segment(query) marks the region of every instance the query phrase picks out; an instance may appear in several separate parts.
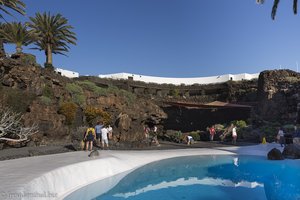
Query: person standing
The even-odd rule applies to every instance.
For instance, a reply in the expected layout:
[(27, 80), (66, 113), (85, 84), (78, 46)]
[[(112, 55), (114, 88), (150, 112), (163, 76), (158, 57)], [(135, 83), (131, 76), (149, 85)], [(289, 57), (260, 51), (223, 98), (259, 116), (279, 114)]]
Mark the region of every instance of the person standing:
[(237, 132), (235, 124), (232, 129), (232, 142), (235, 146), (237, 138)]
[(113, 135), (113, 130), (111, 126), (109, 124), (108, 127), (108, 139), (111, 140)]
[(213, 141), (214, 140), (215, 130), (214, 126), (213, 126), (209, 129), (210, 135), (210, 141)]
[(98, 121), (96, 127), (95, 125), (96, 137), (97, 141), (97, 145), (100, 146), (101, 142), (101, 130), (103, 127), (103, 123), (102, 125), (101, 121)]
[(107, 127), (103, 127), (101, 130), (102, 143), (102, 147), (104, 150), (105, 146), (106, 144), (107, 149), (109, 147), (108, 140), (108, 128)]
[(284, 144), (285, 147), (285, 139), (284, 135), (285, 135), (282, 128), (279, 128), (278, 134), (279, 140), (279, 142), (281, 146), (282, 148)]
[(87, 128), (84, 139), (86, 142), (85, 149), (87, 152), (87, 150), (91, 151), (93, 147), (93, 143), (96, 137), (95, 130), (91, 124), (90, 123), (89, 128)]
[[(154, 143), (158, 146), (160, 146), (160, 145), (157, 138), (157, 126), (154, 125), (152, 129), (149, 129), (149, 144), (151, 147), (152, 143)], [(148, 133), (148, 131), (145, 132)]]

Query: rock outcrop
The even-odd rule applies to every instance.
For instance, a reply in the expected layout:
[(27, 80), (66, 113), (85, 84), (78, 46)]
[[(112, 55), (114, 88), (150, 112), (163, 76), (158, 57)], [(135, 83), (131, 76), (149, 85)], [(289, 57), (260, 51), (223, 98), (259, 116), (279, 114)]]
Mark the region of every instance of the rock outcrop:
[(290, 145), (286, 145), (282, 153), (285, 158), (294, 159), (300, 159), (300, 146), (295, 144), (288, 144)]
[(273, 149), (269, 151), (267, 155), (269, 161), (270, 160), (283, 160), (284, 158), (280, 150), (276, 148), (273, 148)]
[(299, 122), (299, 117), (298, 113), (300, 108), (300, 74), (296, 72), (289, 70), (272, 70), (261, 72), (259, 76), (258, 87), (258, 101), (259, 103), (255, 113), (260, 116), (262, 119), (270, 121), (275, 121), (283, 123), (292, 123)]

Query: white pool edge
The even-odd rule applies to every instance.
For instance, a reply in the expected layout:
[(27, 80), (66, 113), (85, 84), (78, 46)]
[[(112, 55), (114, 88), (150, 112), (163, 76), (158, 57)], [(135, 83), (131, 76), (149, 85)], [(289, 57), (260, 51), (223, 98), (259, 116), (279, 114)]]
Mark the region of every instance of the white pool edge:
[[(65, 158), (63, 154), (51, 156), (51, 164), (54, 165), (38, 174), (33, 174), (31, 180), (17, 181), (19, 186), (18, 188), (8, 187), (9, 191), (16, 191), (21, 194), (45, 194), (42, 199), (53, 200), (55, 199), (60, 200), (64, 198), (71, 193), (80, 188), (100, 180), (128, 171), (132, 170), (152, 162), (164, 159), (183, 156), (204, 155), (232, 155), (237, 154), (266, 156), (268, 151), (275, 147), (279, 148), (273, 144), (268, 144), (266, 145), (258, 145), (242, 147), (225, 147), (212, 149), (204, 148), (188, 149), (166, 150), (131, 151), (101, 151), (99, 157), (95, 159), (87, 158), (87, 154), (78, 152), (78, 153), (69, 154), (68, 156), (73, 156), (73, 158), (69, 158), (72, 162), (68, 163), (68, 158)], [(44, 157), (42, 155), (41, 158), (35, 158), (35, 162), (39, 164), (39, 169), (43, 169), (43, 165), (48, 166), (44, 161), (39, 163)], [(41, 199), (39, 198), (33, 198), (33, 196), (24, 195), (20, 198), (15, 198), (24, 200), (33, 199)], [(56, 167), (55, 162), (59, 163), (61, 159), (65, 159), (62, 166)], [(0, 181), (5, 181), (5, 178), (0, 178)], [(55, 196), (47, 196), (48, 193)], [(77, 159), (74, 161), (74, 157)]]

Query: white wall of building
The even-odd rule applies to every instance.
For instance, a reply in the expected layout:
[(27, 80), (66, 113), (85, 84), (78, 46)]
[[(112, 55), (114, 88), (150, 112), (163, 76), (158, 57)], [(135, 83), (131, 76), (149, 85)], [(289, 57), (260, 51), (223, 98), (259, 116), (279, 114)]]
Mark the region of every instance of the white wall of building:
[(230, 80), (236, 81), (245, 80), (250, 80), (256, 78), (258, 78), (259, 74), (260, 73), (252, 74), (248, 74), (246, 73), (233, 75), (231, 74), (222, 75), (218, 76), (203, 77), (189, 78), (173, 78), (161, 77), (147, 76), (135, 74), (125, 73), (117, 73), (115, 74), (99, 75), (100, 78), (109, 78), (119, 80), (125, 79), (126, 80), (130, 78), (131, 78), (135, 81), (140, 81), (148, 83), (167, 84), (171, 84), (178, 85), (183, 84), (187, 85), (198, 84), (204, 84), (219, 83), (226, 82)]
[(69, 78), (75, 78), (79, 77), (79, 73), (77, 72), (66, 70), (58, 68), (56, 68), (55, 71), (56, 72), (62, 75), (63, 76), (65, 76)]

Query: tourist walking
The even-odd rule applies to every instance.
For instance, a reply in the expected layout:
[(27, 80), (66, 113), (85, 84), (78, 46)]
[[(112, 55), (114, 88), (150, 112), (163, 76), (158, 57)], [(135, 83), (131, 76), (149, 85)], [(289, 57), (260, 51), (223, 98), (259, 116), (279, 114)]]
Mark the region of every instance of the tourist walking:
[(149, 142), (149, 137), (150, 129), (146, 124), (144, 127), (144, 134), (146, 142)]
[(279, 144), (280, 142), (281, 147), (285, 146), (285, 137), (284, 136), (285, 134), (282, 128), (279, 128), (278, 134), (279, 140)]
[(102, 143), (102, 147), (104, 150), (105, 146), (106, 144), (107, 149), (109, 147), (108, 140), (108, 128), (107, 127), (103, 127), (101, 130)]
[(108, 127), (108, 139), (111, 140), (113, 135), (113, 130), (111, 126), (109, 124)]
[(159, 144), (157, 136), (158, 136), (158, 132), (157, 134), (158, 129), (156, 125), (155, 124), (152, 131), (152, 135), (150, 131), (151, 137), (150, 145), (151, 145), (153, 141), (157, 146), (160, 146), (160, 144)]
[(90, 152), (93, 148), (93, 143), (96, 137), (95, 130), (94, 128), (90, 123), (89, 128), (87, 128), (84, 138), (85, 142), (86, 141), (85, 148), (86, 152), (88, 149)]
[(236, 145), (234, 144), (236, 144), (237, 136), (237, 132), (235, 124), (232, 129), (232, 144)]
[(212, 126), (209, 128), (210, 136), (210, 141), (213, 141), (214, 139), (215, 131), (216, 133), (214, 126)]
[(101, 129), (103, 128), (103, 124), (100, 122), (102, 121), (98, 121), (96, 126), (95, 127), (96, 137), (97, 141), (97, 145), (100, 146), (101, 142)]

